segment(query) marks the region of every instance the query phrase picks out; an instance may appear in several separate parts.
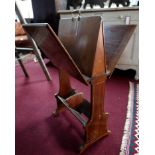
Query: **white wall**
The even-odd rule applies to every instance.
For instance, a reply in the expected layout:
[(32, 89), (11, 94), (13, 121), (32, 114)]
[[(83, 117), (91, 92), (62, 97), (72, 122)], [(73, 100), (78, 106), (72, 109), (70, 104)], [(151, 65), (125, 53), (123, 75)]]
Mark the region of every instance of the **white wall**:
[[(23, 17), (26, 18), (33, 18), (33, 16), (32, 5), (31, 0), (27, 0), (23, 1), (19, 0), (16, 0), (16, 2), (18, 5), (21, 11)], [(38, 1), (39, 3), (39, 0)]]

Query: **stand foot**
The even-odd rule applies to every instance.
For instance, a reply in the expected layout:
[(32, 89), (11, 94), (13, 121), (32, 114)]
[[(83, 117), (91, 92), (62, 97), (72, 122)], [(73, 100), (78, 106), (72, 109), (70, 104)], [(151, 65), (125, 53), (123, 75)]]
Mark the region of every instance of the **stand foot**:
[(94, 140), (89, 142), (85, 144), (80, 146), (80, 154), (83, 154), (87, 149), (88, 148), (93, 144), (96, 142), (109, 135), (111, 132), (109, 129), (106, 134), (105, 132), (105, 134), (101, 136), (96, 139), (94, 139)]

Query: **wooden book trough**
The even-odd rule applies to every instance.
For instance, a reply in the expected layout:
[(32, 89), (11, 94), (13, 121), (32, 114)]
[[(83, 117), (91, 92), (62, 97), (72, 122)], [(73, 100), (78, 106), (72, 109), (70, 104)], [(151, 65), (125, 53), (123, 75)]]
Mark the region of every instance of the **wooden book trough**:
[[(134, 25), (121, 25), (103, 26), (102, 18), (98, 16), (92, 16), (94, 17), (69, 18), (65, 19), (61, 19), (59, 25), (59, 32), (58, 37), (54, 32), (51, 27), (47, 24), (33, 24), (23, 25), (24, 28), (36, 42), (39, 47), (59, 70), (59, 76), (60, 86), (59, 91), (56, 96), (57, 102), (57, 108), (54, 114), (56, 116), (66, 107), (81, 123), (83, 126), (85, 131), (85, 135), (84, 144), (80, 151), (81, 153), (88, 147), (95, 142), (103, 137), (107, 136), (109, 132), (107, 125), (108, 114), (104, 112), (104, 104), (105, 84), (107, 76), (114, 70), (115, 66), (134, 31), (135, 27)], [(70, 75), (87, 85), (90, 85), (91, 96), (90, 103), (84, 98), (84, 94), (81, 92), (76, 92), (71, 86), (69, 78), (69, 74)], [(86, 119), (81, 115), (82, 113), (88, 118)]]

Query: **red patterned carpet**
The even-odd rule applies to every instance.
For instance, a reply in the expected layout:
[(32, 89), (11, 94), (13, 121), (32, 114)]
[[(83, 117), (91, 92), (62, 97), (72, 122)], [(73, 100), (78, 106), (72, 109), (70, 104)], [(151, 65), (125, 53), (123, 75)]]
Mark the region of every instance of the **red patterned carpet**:
[[(81, 125), (67, 110), (62, 113), (59, 117), (53, 118), (51, 114), (55, 110), (56, 106), (56, 101), (54, 95), (58, 90), (59, 85), (58, 82), (58, 77), (57, 70), (49, 66), (48, 68), (50, 72), (52, 77), (52, 81), (48, 82), (45, 77), (38, 63), (30, 62), (25, 65), (28, 72), (30, 76), (27, 80), (24, 76), (20, 66), (16, 66), (16, 86), (15, 84), (16, 92), (16, 131), (15, 135), (16, 141), (15, 140), (16, 148), (16, 155), (78, 155), (78, 149), (83, 140), (84, 133)], [(106, 86), (105, 103), (105, 111), (109, 113), (108, 126), (109, 130), (111, 130), (111, 134), (98, 142), (87, 150), (83, 155), (119, 155), (126, 118), (127, 109), (128, 101), (129, 85), (129, 81), (133, 79), (134, 72), (124, 72), (116, 70), (112, 76), (107, 82)], [(74, 88), (80, 91), (84, 92), (86, 98), (89, 100), (89, 87), (82, 84), (75, 79), (71, 79), (72, 84)]]
[(138, 155), (139, 153), (139, 84), (133, 83), (130, 82), (130, 89), (128, 99), (128, 106), (126, 120), (124, 128), (124, 132), (122, 140), (121, 150), (120, 155)]

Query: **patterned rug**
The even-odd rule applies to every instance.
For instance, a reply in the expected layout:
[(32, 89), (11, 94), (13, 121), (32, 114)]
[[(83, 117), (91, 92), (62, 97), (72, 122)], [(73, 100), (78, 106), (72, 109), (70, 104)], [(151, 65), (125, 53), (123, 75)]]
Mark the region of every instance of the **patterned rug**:
[(134, 83), (130, 82), (130, 89), (128, 99), (127, 115), (125, 124), (124, 128), (124, 132), (122, 140), (120, 155), (138, 155), (139, 153), (139, 84)]

